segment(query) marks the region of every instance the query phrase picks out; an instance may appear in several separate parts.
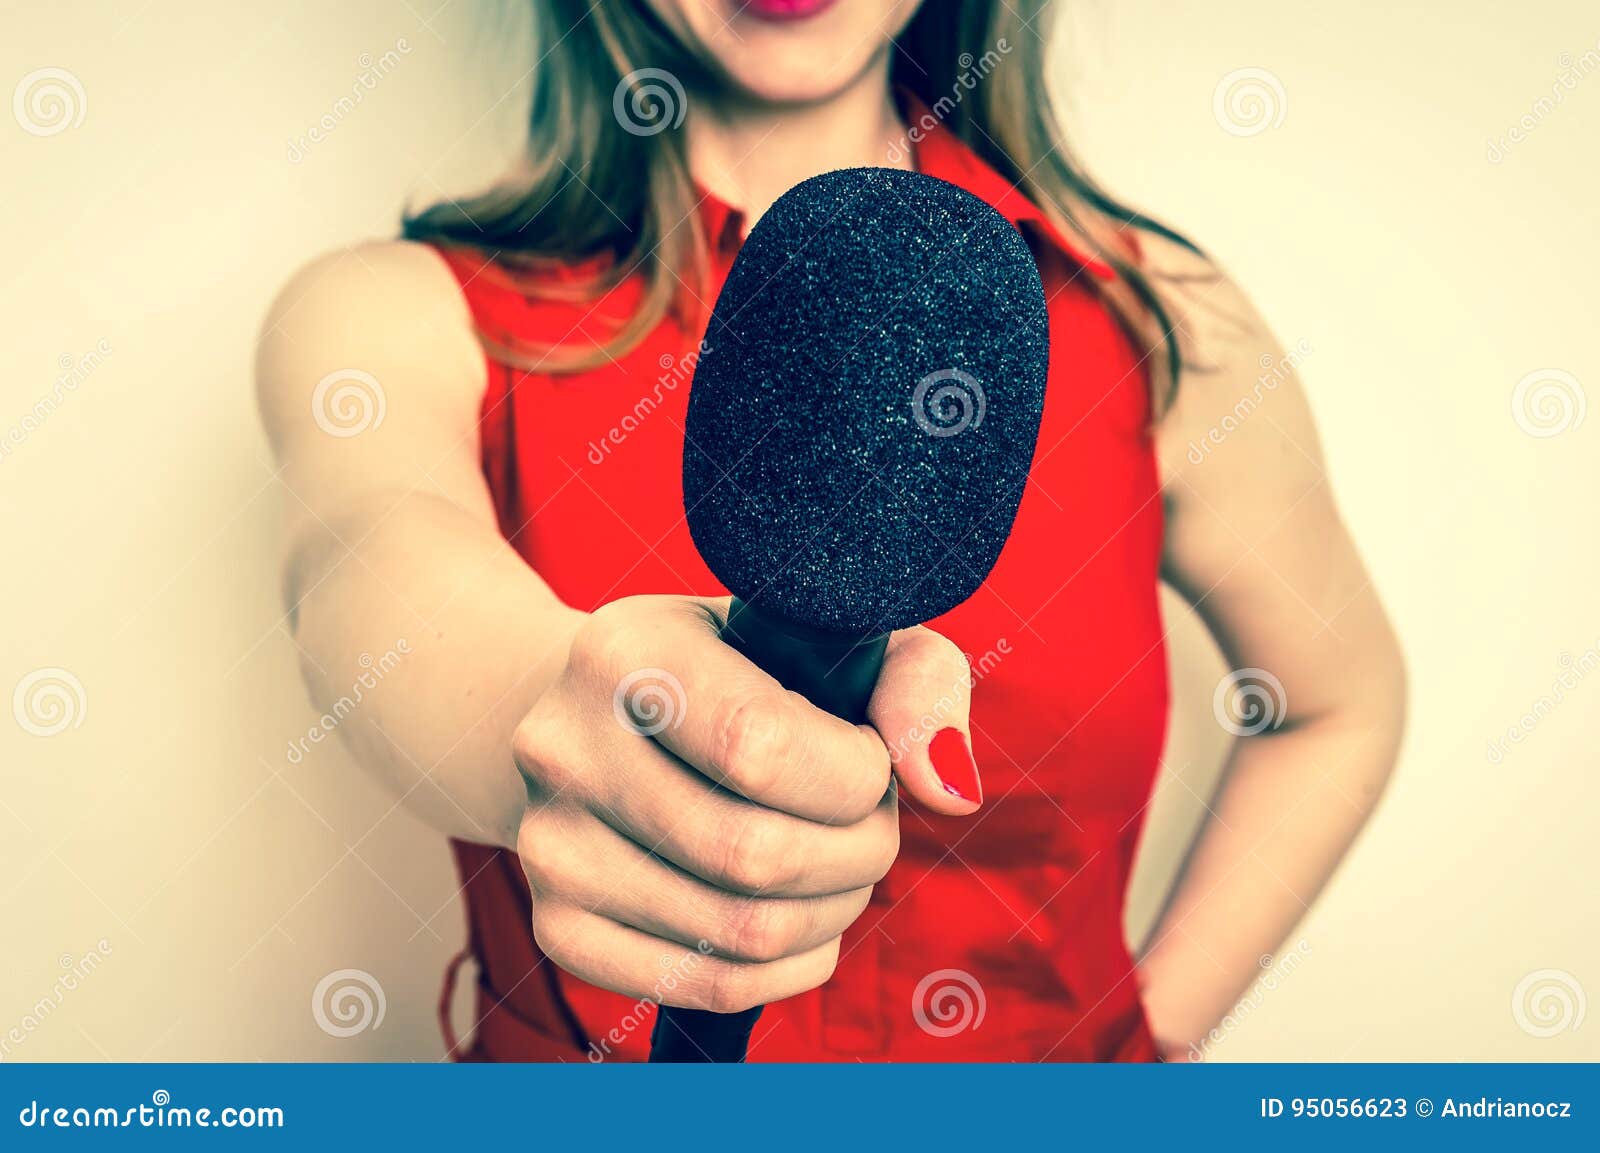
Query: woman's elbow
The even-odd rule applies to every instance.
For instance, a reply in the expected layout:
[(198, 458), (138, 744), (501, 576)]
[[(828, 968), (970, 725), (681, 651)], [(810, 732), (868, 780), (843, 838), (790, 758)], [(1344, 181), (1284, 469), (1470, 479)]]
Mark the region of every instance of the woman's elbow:
[(1409, 706), (1409, 675), (1403, 648), (1397, 635), (1386, 623), (1379, 642), (1374, 645), (1358, 682), (1363, 688), (1353, 711), (1358, 724), (1374, 748), (1374, 755), (1357, 758), (1366, 770), (1374, 797), (1384, 789), (1394, 772), (1406, 726)]

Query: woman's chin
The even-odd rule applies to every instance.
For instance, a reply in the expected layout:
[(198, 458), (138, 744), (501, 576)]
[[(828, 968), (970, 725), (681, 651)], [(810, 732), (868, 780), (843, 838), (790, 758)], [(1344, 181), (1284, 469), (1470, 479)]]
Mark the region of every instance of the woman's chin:
[(728, 85), (749, 100), (770, 105), (803, 105), (824, 102), (838, 95), (860, 77), (870, 61), (839, 58), (825, 68), (819, 69), (814, 55), (796, 51), (788, 60), (785, 53), (779, 52), (752, 59), (718, 60)]

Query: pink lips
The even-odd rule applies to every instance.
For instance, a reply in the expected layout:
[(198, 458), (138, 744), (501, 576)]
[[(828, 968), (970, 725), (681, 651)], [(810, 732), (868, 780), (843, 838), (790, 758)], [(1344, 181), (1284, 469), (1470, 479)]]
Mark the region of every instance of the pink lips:
[(833, 6), (836, 0), (743, 0), (738, 4), (739, 10), (760, 19), (776, 22), (801, 20), (816, 15)]

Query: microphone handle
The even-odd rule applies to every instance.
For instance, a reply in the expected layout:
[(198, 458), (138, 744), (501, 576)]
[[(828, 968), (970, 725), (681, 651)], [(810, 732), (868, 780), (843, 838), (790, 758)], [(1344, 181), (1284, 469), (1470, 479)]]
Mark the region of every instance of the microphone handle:
[[(888, 634), (859, 638), (814, 630), (761, 613), (735, 596), (727, 622), (721, 633), (722, 639), (791, 690), (799, 692), (818, 707), (853, 723), (862, 723), (883, 662)], [(745, 1060), (752, 1031), (762, 1011), (762, 1006), (732, 1014), (660, 1006), (652, 1036), (650, 1063), (739, 1063)]]

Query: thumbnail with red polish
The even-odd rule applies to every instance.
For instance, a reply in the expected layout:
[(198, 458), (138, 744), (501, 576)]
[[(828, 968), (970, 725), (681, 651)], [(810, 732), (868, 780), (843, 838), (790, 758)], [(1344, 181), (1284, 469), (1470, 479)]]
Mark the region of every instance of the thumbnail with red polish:
[(982, 796), (976, 763), (966, 737), (959, 729), (948, 727), (936, 734), (929, 746), (929, 755), (933, 768), (948, 793), (967, 801), (981, 804)]

